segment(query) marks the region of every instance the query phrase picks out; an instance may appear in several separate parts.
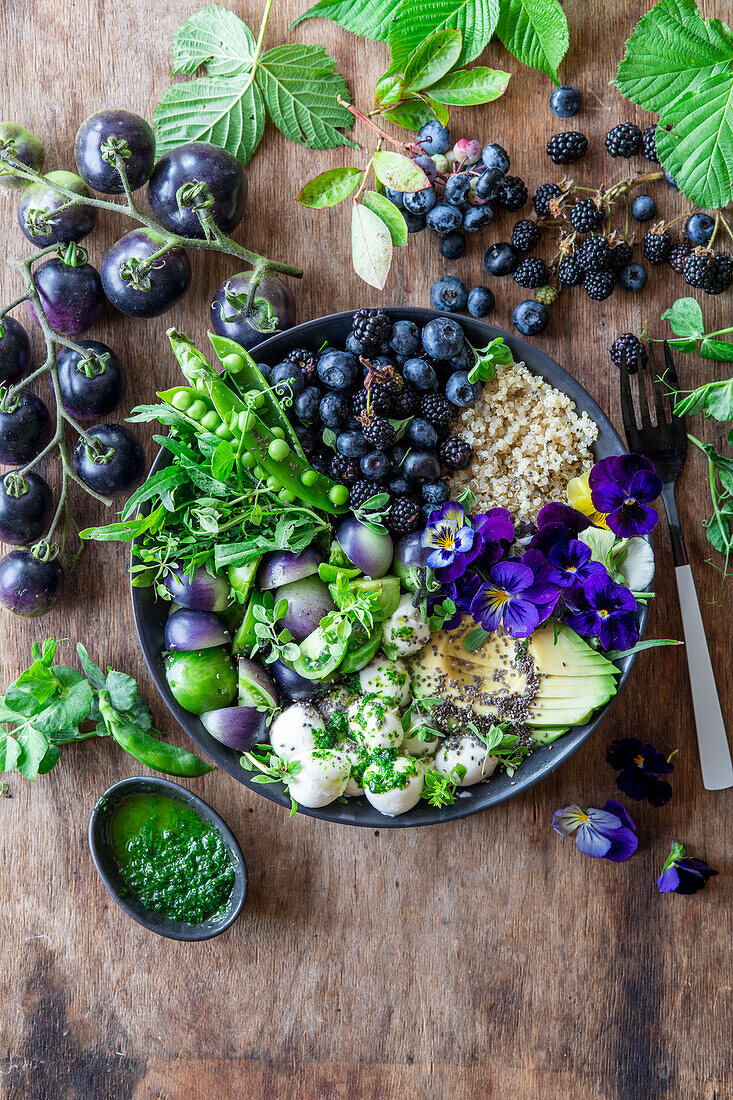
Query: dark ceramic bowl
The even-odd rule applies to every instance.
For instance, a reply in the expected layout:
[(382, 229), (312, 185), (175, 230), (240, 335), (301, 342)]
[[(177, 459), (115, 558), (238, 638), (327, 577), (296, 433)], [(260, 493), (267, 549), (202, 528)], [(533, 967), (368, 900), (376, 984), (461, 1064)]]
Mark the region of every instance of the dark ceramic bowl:
[[(636, 657), (632, 656), (616, 663), (621, 670), (617, 695), (597, 712), (590, 723), (575, 727), (555, 743), (536, 749), (511, 779), (503, 773), (486, 783), (461, 790), (453, 805), (437, 809), (423, 802), (402, 816), (390, 818), (380, 814), (363, 798), (315, 809), (299, 807), (299, 813), (335, 822), (380, 829), (429, 825), (464, 817), (513, 798), (556, 770), (593, 733), (604, 720), (624, 686)], [(206, 732), (198, 718), (179, 707), (168, 688), (162, 661), (163, 635), (168, 606), (155, 598), (154, 589), (132, 587), (131, 593), (136, 629), (147, 665), (167, 706), (198, 747), (238, 781), (285, 807), (291, 805), (287, 794), (280, 784), (255, 785), (240, 765), (238, 753), (221, 745)], [(573, 400), (581, 413), (586, 411), (600, 429), (594, 451), (596, 460), (627, 451), (609, 419), (580, 383), (537, 347), (499, 328), (464, 316), (456, 316), (474, 347), (481, 347), (500, 335), (513, 350), (515, 358)], [(262, 342), (253, 353), (256, 360), (275, 366), (292, 349), (303, 347), (319, 348), (325, 341), (342, 345), (351, 327), (352, 311), (308, 321)], [(407, 317), (421, 326), (438, 314), (434, 310), (407, 307), (385, 310), (395, 319)], [(168, 464), (171, 456), (162, 450), (153, 465), (152, 473)], [(642, 604), (638, 616), (642, 635), (649, 609)]]
[[(201, 798), (175, 782), (157, 777), (131, 777), (113, 784), (99, 799), (91, 815), (88, 834), (89, 845), (94, 865), (110, 895), (125, 913), (144, 927), (164, 937), (184, 941), (204, 941), (219, 935), (232, 925), (242, 911), (247, 891), (247, 872), (244, 857), (238, 841), (222, 818)], [(147, 909), (131, 891), (122, 878), (110, 838), (109, 827), (113, 813), (125, 801), (133, 795), (156, 793), (178, 801), (191, 809), (204, 821), (211, 824), (220, 834), (229, 853), (236, 874), (231, 895), (224, 913), (196, 925), (180, 923)]]

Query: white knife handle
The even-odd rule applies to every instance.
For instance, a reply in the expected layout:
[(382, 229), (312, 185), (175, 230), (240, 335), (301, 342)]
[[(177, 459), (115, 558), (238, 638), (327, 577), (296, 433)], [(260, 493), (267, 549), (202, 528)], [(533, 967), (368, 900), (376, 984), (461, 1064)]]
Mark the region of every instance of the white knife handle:
[(720, 790), (733, 787), (733, 766), (697, 595), (690, 564), (675, 566), (675, 568), (696, 726), (701, 768), (704, 787), (709, 790)]

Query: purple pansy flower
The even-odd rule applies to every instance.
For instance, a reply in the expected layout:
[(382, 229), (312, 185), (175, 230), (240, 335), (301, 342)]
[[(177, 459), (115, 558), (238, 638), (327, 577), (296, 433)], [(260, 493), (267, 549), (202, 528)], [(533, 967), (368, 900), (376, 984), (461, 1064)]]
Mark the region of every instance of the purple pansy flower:
[(568, 588), (577, 583), (582, 584), (592, 576), (608, 576), (607, 571), (601, 563), (592, 560), (590, 548), (582, 541), (575, 539), (571, 539), (565, 543), (558, 543), (550, 549), (547, 556), (550, 567), (548, 571), (548, 581), (563, 588)]
[[(473, 547), (475, 534), (471, 524), (467, 523), (463, 507), (455, 502), (448, 502), (431, 514), (429, 522), (421, 535), (421, 545), (431, 551), (427, 558), (427, 565), (434, 570), (445, 570), (451, 568), (458, 557), (459, 562), (463, 555)], [(462, 567), (459, 572), (450, 575), (440, 576), (440, 580), (451, 580), (465, 571), (465, 562), (461, 562)]]
[(547, 555), (554, 546), (564, 544), (592, 525), (589, 518), (570, 506), (559, 502), (546, 504), (540, 511), (537, 518), (537, 530), (534, 534), (529, 544), (530, 548), (538, 550)]
[(575, 833), (575, 844), (580, 852), (592, 858), (601, 858), (616, 862), (626, 861), (638, 848), (638, 839), (635, 834), (635, 824), (621, 804), (613, 800), (608, 800), (602, 810), (592, 808), (584, 809), (575, 804), (555, 812), (552, 819), (552, 828), (562, 836), (567, 837)]
[(532, 570), (536, 585), (541, 587), (537, 602), (540, 613), (540, 622), (544, 622), (554, 610), (562, 594), (562, 590), (550, 580), (551, 566), (545, 555), (534, 549), (528, 549), (521, 558), (521, 563), (526, 565)]
[(497, 507), (484, 514), (480, 514), (472, 517), (471, 522), (476, 535), (473, 548), (466, 554), (466, 561), (470, 562), (480, 557), (484, 565), (488, 567), (499, 561), (514, 539), (515, 530), (509, 511), (503, 508)]
[(529, 636), (542, 620), (540, 608), (544, 609), (551, 595), (546, 585), (536, 583), (534, 574), (528, 566), (517, 561), (505, 561), (494, 565), (489, 573), (489, 579), (483, 583), (472, 600), (470, 611), (473, 618), (490, 634), (502, 626), (514, 638), (524, 638)]
[(693, 894), (704, 888), (710, 878), (719, 873), (710, 867), (702, 860), (687, 856), (684, 848), (680, 843), (675, 841), (665, 862), (662, 873), (657, 881), (658, 888), (661, 893), (675, 892), (682, 894)]
[(582, 637), (597, 637), (604, 649), (630, 649), (638, 639), (638, 626), (633, 613), (637, 607), (636, 600), (628, 589), (614, 581), (606, 574), (590, 576), (584, 583), (569, 590), (566, 598), (567, 610), (563, 620)]
[(642, 535), (653, 530), (658, 521), (658, 514), (648, 505), (660, 495), (662, 484), (652, 461), (640, 455), (631, 454), (605, 458), (596, 463), (589, 476), (592, 503), (598, 512), (605, 514), (608, 528), (614, 533), (625, 538)]
[(672, 786), (665, 780), (658, 777), (670, 774), (675, 766), (651, 745), (644, 745), (639, 738), (631, 737), (612, 741), (606, 755), (606, 760), (614, 769), (618, 770), (617, 783), (618, 788), (631, 798), (638, 801), (647, 799), (652, 806), (661, 807), (669, 801), (672, 795)]

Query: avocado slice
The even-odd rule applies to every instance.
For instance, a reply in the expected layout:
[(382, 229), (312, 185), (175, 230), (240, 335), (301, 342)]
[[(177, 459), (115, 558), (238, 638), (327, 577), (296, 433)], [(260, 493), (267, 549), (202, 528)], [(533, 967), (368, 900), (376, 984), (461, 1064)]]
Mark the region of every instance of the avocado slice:
[[(598, 674), (591, 672), (584, 676), (567, 677), (553, 674), (541, 677), (539, 690), (534, 701), (543, 703), (558, 700), (567, 700), (573, 688), (577, 688), (578, 692), (584, 696), (596, 692), (601, 693), (605, 690), (609, 690), (609, 697), (615, 693), (616, 685), (615, 678), (605, 673)], [(572, 679), (572, 684), (567, 683)]]
[(619, 674), (619, 669), (599, 653), (593, 649), (569, 627), (549, 624), (536, 631), (532, 636), (529, 643), (529, 649), (539, 670), (545, 673), (569, 675), (582, 664), (584, 671), (592, 667), (610, 674)]

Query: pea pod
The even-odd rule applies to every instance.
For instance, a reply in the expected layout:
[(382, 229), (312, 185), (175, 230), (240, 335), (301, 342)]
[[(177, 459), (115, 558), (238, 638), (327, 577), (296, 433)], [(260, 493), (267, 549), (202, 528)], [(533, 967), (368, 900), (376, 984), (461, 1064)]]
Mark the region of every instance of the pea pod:
[(165, 391), (159, 391), (157, 395), (160, 399), (180, 413), (193, 423), (223, 439), (231, 441), (235, 438), (234, 433), (222, 419), (208, 393), (192, 387), (178, 386)]
[(248, 657), (257, 640), (254, 628), (255, 624), (254, 607), (265, 607), (265, 595), (262, 591), (254, 590), (250, 596), (242, 622), (233, 639), (232, 651), (235, 656), (243, 655)]
[(99, 707), (107, 729), (117, 744), (147, 767), (160, 772), (181, 777), (198, 777), (210, 772), (215, 767), (189, 751), (169, 744), (140, 729), (112, 707), (105, 691), (100, 691), (99, 696)]

